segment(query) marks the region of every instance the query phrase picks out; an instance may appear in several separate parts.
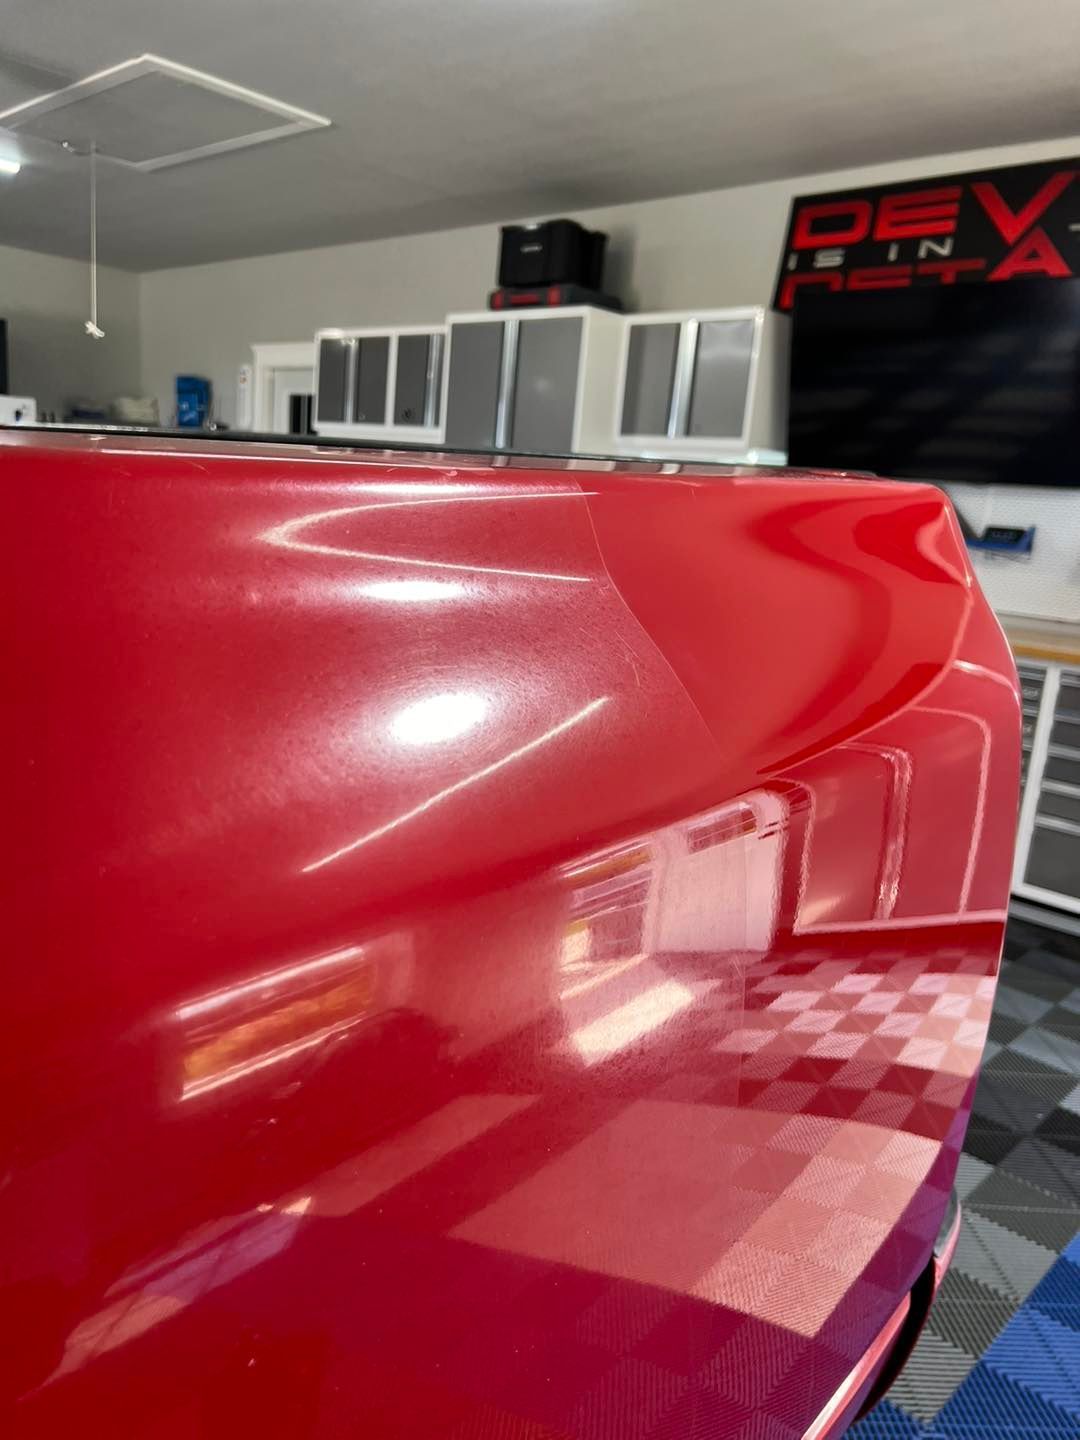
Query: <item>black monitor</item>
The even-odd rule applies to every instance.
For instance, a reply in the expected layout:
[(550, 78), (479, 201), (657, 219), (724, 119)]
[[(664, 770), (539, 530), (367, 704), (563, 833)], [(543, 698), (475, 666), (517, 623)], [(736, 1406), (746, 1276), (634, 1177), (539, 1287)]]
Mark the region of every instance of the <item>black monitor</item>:
[(1080, 281), (1019, 278), (1009, 282), (956, 284), (898, 290), (798, 296), (794, 309), (789, 426), (789, 464), (861, 470), (897, 478), (1046, 485), (1080, 485)]

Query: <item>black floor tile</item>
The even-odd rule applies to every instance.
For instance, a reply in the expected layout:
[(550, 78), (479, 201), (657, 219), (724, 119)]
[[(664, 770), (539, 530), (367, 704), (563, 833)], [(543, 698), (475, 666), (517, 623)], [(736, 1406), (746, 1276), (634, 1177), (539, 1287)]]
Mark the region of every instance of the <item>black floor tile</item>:
[(956, 1269), (952, 1269), (946, 1275), (927, 1322), (927, 1329), (970, 1355), (980, 1356), (1007, 1322), (1014, 1308), (1011, 1302), (984, 1284)]
[(1002, 1163), (1018, 1142), (1017, 1135), (1010, 1129), (1000, 1124), (974, 1117), (969, 1127), (964, 1146), (965, 1151), (988, 1164), (995, 1166)]
[[(1075, 1156), (1080, 1156), (1080, 1116), (1064, 1109), (1056, 1108), (1041, 1122), (1036, 1132), (1040, 1138), (1071, 1153)], [(1080, 1228), (1080, 1213), (1077, 1217), (1077, 1228)]]
[(1080, 1012), (1057, 1005), (1038, 1021), (1039, 1026), (1064, 1038), (1072, 1040), (1080, 1044)]
[(992, 1015), (989, 1026), (989, 1038), (999, 1044), (1006, 1045), (1016, 1038), (1027, 1027), (1024, 1023), (1011, 1017), (995, 1011)]
[(997, 1167), (968, 1197), (964, 1207), (970, 1212), (981, 1214), (1014, 1232), (1048, 1249), (1059, 1252), (1069, 1244), (1079, 1226), (1075, 1208), (1059, 1195), (1050, 1194)]
[(988, 1120), (1020, 1135), (1034, 1134), (1054, 1111), (1063, 1095), (1047, 1094), (1039, 1095), (1018, 1087), (1011, 1076), (1005, 1078), (984, 1074), (979, 1081), (973, 1103), (973, 1124), (977, 1120)]
[(982, 1075), (997, 1083), (1011, 1087), (1040, 1101), (1050, 1100), (1054, 1105), (1059, 1104), (1074, 1088), (1077, 1079), (1062, 1071), (1020, 1053), (1006, 1049), (982, 1066)]
[(1080, 985), (1080, 948), (1074, 953), (1064, 953), (1051, 946), (1042, 945), (1036, 948), (1027, 950), (1015, 957), (1024, 967), (1063, 980), (1073, 986)]
[(1005, 955), (1010, 958), (1014, 958), (1026, 950), (1040, 948), (1054, 932), (1048, 932), (1046, 928), (1010, 915), (1007, 925), (1004, 948)]
[(965, 1203), (972, 1208), (988, 1214), (991, 1207), (1001, 1209), (1059, 1211), (1072, 1213), (1061, 1197), (1042, 1190), (1000, 1168), (995, 1168), (970, 1192)]
[(1074, 1206), (1080, 1206), (1080, 1158), (1047, 1141), (1033, 1138), (1026, 1138), (1019, 1141), (1000, 1162), (1006, 1171), (1050, 1193), (1059, 1195)]
[(1080, 967), (1080, 936), (1060, 931), (1051, 931), (1043, 930), (1040, 948), (1052, 951), (1076, 962)]
[(1010, 964), (1007, 976), (1007, 982), (1012, 988), (1056, 1002), (1068, 995), (1075, 986), (1076, 981), (1048, 974), (1029, 965), (1030, 954), (1025, 954), (1021, 960)]

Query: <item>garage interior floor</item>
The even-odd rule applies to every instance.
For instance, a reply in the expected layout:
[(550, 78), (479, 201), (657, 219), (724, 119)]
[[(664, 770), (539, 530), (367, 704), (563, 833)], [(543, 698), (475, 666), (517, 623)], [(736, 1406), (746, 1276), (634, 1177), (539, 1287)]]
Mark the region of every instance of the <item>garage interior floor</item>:
[(965, 1212), (957, 1253), (915, 1352), (886, 1399), (851, 1432), (859, 1440), (1077, 1440), (1080, 1435), (1080, 939), (1014, 918), (1008, 922), (1004, 958), (984, 1062), (957, 1180)]

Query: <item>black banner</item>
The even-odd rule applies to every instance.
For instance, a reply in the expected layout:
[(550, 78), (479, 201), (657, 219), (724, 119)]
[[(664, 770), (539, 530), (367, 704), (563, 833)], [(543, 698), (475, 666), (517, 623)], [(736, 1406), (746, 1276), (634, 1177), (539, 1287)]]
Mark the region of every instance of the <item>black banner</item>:
[(1080, 160), (1060, 160), (798, 198), (793, 201), (773, 303), (775, 309), (790, 310), (799, 292), (824, 293), (871, 289), (899, 289), (919, 284), (946, 284), (1004, 280), (1027, 275), (1068, 279), (1080, 274)]

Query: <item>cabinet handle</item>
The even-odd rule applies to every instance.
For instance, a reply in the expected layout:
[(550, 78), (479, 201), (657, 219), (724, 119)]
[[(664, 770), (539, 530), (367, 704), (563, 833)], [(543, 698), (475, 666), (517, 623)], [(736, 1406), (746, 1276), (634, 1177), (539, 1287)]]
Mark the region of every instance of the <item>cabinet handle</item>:
[(674, 439), (687, 435), (689, 410), (699, 333), (699, 321), (689, 320), (682, 325), (680, 332), (667, 426), (667, 438)]
[(426, 427), (433, 427), (436, 422), (438, 395), (438, 387), (441, 381), (441, 365), (443, 345), (443, 334), (435, 333), (430, 336), (426, 371), (424, 408), (422, 424)]
[(504, 321), (503, 344), (500, 365), (499, 386), (496, 411), (494, 443), (496, 449), (505, 449), (509, 446), (513, 415), (514, 392), (516, 381), (520, 327), (520, 321), (515, 318)]
[(355, 390), (358, 362), (358, 347), (356, 338), (352, 338), (347, 341), (344, 420), (350, 423), (354, 421)]

